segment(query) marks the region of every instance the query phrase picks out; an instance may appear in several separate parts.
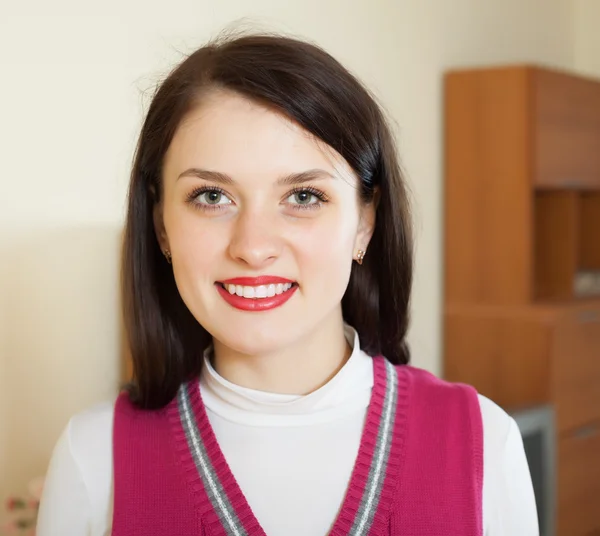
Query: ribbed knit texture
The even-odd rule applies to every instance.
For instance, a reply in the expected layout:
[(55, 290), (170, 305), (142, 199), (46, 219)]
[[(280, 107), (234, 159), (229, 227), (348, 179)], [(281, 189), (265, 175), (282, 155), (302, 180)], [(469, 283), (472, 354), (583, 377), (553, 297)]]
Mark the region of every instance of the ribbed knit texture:
[[(393, 367), (380, 356), (373, 359), (374, 384), (358, 454), (344, 501), (330, 532), (331, 536), (364, 535), (441, 536), (482, 536), (483, 431), (477, 396), (473, 389), (463, 385), (445, 383), (426, 372), (409, 366)], [(123, 393), (116, 402), (114, 429), (114, 493), (113, 536), (223, 536), (265, 536), (224, 457), (208, 419), (197, 380), (183, 386), (178, 396), (163, 410), (149, 412), (134, 408)]]

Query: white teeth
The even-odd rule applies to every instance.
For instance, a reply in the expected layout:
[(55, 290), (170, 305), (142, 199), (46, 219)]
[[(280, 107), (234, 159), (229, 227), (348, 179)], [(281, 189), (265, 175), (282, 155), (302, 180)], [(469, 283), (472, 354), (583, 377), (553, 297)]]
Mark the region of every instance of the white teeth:
[(225, 289), (232, 295), (235, 294), (238, 296), (250, 299), (261, 299), (281, 294), (289, 290), (293, 285), (292, 283), (280, 284), (261, 285), (255, 287), (229, 284), (225, 285)]
[(264, 286), (260, 286), (255, 289), (255, 297), (258, 298), (263, 298), (267, 297), (267, 286), (262, 285)]

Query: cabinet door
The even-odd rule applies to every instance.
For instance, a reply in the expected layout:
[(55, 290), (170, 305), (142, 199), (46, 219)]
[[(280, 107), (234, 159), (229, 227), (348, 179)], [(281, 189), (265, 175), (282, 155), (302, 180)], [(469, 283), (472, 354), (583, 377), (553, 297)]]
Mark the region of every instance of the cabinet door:
[[(552, 390), (556, 407), (557, 425), (560, 432), (570, 431), (600, 419), (600, 306), (586, 308), (582, 307), (571, 311), (557, 320), (553, 338), (552, 361)], [(600, 449), (597, 455), (600, 460)]]
[(560, 438), (558, 445), (558, 472), (557, 476), (558, 536), (587, 536), (600, 535), (600, 421), (589, 426), (581, 428)]
[(534, 149), (534, 183), (540, 187), (585, 189), (600, 187), (600, 106), (600, 82), (551, 71), (537, 69), (533, 71)]
[(447, 307), (444, 328), (444, 376), (446, 380), (466, 383), (472, 385), (482, 394), (490, 398), (503, 408), (515, 408), (547, 404), (550, 400), (550, 383), (549, 370), (551, 331), (542, 318), (529, 308), (491, 310), (477, 307), (457, 308)]

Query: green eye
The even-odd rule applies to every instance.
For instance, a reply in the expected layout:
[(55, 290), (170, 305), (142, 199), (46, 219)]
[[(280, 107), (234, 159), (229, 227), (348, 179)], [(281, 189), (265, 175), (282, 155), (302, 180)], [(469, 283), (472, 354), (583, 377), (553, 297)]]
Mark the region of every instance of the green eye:
[(287, 203), (294, 209), (298, 210), (307, 209), (318, 209), (330, 200), (324, 192), (312, 187), (299, 187), (290, 192), (289, 193), (286, 199)]
[(213, 187), (202, 187), (195, 189), (186, 196), (186, 202), (194, 208), (206, 212), (224, 210), (234, 203), (229, 197), (227, 193), (219, 188)]
[(219, 203), (223, 196), (223, 194), (215, 190), (204, 193), (205, 199), (207, 204), (219, 204)]
[(297, 205), (298, 204), (304, 205), (308, 204), (312, 204), (311, 199), (316, 198), (313, 194), (307, 191), (302, 191), (293, 194), (294, 199)]
[(213, 188), (198, 190), (192, 193), (190, 197), (194, 204), (206, 207), (221, 207), (232, 203), (225, 193), (217, 189)]

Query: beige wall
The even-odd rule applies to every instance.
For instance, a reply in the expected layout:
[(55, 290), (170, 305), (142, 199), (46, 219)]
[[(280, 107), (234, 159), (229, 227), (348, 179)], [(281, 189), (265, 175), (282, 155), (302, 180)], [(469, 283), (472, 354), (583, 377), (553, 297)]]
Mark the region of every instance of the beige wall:
[(494, 62), (537, 61), (569, 67), (573, 63), (574, 11), (569, 0), (507, 0), (503, 2), (395, 0), (311, 0), (282, 2), (274, 0), (241, 1), (172, 0), (167, 11), (162, 2), (108, 0), (91, 8), (72, 1), (46, 2), (34, 0), (35, 6), (15, 7), (0, 19), (0, 66), (5, 84), (0, 102), (0, 145), (7, 149), (1, 156), (0, 264), (4, 265), (0, 288), (4, 333), (0, 332), (0, 395), (8, 397), (8, 406), (19, 409), (0, 416), (0, 496), (43, 470), (52, 445), (71, 414), (92, 403), (114, 395), (118, 368), (116, 269), (118, 230), (122, 220), (127, 174), (135, 136), (148, 90), (170, 64), (231, 21), (250, 15), (251, 22), (315, 39), (337, 56), (376, 90), (396, 122), (402, 156), (414, 192), (418, 247), (411, 339), (416, 365), (440, 372), (441, 222), (441, 73), (447, 66)]
[(575, 62), (577, 70), (588, 75), (600, 78), (600, 0), (576, 0), (576, 17)]
[(506, 0), (502, 2), (486, 3), (475, 0), (456, 0), (452, 2), (435, 1), (439, 7), (440, 33), (444, 46), (440, 48), (444, 62), (454, 65), (475, 65), (485, 63), (506, 63), (533, 62), (571, 68), (574, 56), (573, 43), (575, 30), (574, 21), (574, 2), (570, 0)]
[(4, 380), (8, 393), (8, 411), (3, 429), (6, 454), (5, 480), (15, 487), (45, 470), (49, 453), (68, 416), (93, 403), (114, 396), (117, 380), (117, 280), (116, 257), (118, 235), (115, 225), (74, 222), (47, 229), (16, 230), (14, 238), (4, 241), (3, 248), (10, 260), (4, 271), (5, 280), (11, 283), (5, 287)]
[[(6, 450), (7, 445), (6, 441), (8, 406), (8, 384), (5, 369), (6, 354), (4, 344), (5, 320), (2, 288), (0, 285), (0, 505), (3, 498), (3, 484), (6, 480), (6, 463), (7, 459)], [(1, 268), (6, 264), (0, 261), (0, 281), (4, 281), (4, 270)], [(5, 258), (0, 252), (0, 260)], [(0, 512), (0, 523), (3, 516)]]

